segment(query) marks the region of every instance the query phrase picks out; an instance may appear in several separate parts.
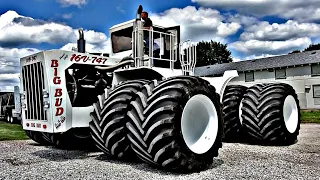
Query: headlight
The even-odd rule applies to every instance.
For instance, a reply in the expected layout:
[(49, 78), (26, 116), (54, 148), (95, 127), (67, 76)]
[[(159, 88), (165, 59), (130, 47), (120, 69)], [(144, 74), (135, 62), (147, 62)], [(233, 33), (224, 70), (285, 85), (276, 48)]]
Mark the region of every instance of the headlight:
[(43, 96), (44, 98), (48, 98), (49, 96), (49, 95), (48, 91), (44, 90), (43, 91)]
[(25, 100), (26, 97), (25, 92), (22, 92), (21, 95), (21, 100)]
[(49, 101), (44, 101), (43, 104), (44, 108), (49, 108), (50, 106), (50, 105)]
[(22, 102), (21, 105), (24, 110), (26, 108), (26, 104)]

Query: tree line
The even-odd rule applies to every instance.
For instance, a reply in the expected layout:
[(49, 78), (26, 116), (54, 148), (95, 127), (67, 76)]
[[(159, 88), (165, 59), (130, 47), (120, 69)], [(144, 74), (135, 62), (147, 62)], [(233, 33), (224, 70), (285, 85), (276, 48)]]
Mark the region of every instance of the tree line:
[(198, 42), (197, 47), (197, 60), (196, 67), (203, 66), (218, 64), (227, 63), (233, 62), (233, 60), (231, 54), (231, 50), (230, 52), (227, 48), (227, 44), (223, 44), (219, 42), (217, 42), (210, 40), (212, 41), (204, 41)]
[[(227, 49), (227, 44), (223, 44), (219, 42), (217, 42), (210, 40), (212, 41), (202, 41), (197, 43), (197, 60), (196, 67), (203, 66), (211, 65), (234, 62), (231, 55), (231, 51)], [(320, 50), (320, 43), (316, 44), (311, 44), (306, 48), (303, 50), (295, 50), (287, 54), (299, 53), (302, 52), (317, 50)]]
[(320, 50), (320, 43), (316, 44), (311, 44), (306, 48), (303, 50), (295, 50), (289, 53), (290, 54), (298, 53), (305, 52), (309, 51)]

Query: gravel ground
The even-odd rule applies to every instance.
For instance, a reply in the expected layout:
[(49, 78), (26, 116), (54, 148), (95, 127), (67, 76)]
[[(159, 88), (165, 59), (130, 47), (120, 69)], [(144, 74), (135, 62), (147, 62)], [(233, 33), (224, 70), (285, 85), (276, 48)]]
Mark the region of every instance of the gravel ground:
[(68, 151), (60, 150), (50, 147), (40, 146), (31, 140), (23, 141), (0, 142), (0, 179), (83, 179), (154, 179), (198, 179), (196, 180), (205, 179), (320, 179), (320, 124), (302, 124), (298, 143), (288, 147), (265, 147), (233, 143), (224, 143), (223, 147), (220, 151), (220, 156), (216, 158), (212, 168), (199, 173), (187, 174), (179, 174), (169, 173), (158, 169), (150, 168), (147, 164), (141, 163), (135, 163), (121, 162), (113, 160), (99, 152), (90, 153), (79, 151)]

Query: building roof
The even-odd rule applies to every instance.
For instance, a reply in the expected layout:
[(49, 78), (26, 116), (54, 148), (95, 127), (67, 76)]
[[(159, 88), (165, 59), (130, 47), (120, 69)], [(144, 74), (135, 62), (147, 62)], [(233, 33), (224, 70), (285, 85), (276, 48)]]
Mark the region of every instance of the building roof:
[(236, 62), (227, 63), (214, 65), (200, 67), (196, 67), (195, 70), (195, 75), (200, 76), (219, 75), (224, 73), (224, 71), (231, 70), (236, 70), (239, 72), (249, 71), (254, 70), (271, 69), (283, 67), (284, 68), (291, 67), (299, 65), (304, 65), (316, 63), (320, 63), (320, 50), (315, 50), (317, 51), (309, 51), (300, 53), (296, 53), (285, 55), (271, 57), (258, 59), (249, 60)]

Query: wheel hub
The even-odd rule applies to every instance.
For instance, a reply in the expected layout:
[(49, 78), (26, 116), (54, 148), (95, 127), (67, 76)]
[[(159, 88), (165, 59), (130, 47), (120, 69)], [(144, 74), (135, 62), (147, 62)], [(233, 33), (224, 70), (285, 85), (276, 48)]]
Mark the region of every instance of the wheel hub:
[(285, 125), (287, 129), (290, 133), (294, 133), (296, 131), (298, 124), (298, 113), (299, 115), (297, 104), (293, 96), (289, 95), (290, 96), (287, 96), (284, 102), (283, 111), (283, 116), (285, 123)]
[(208, 151), (212, 146), (216, 140), (216, 138), (218, 131), (218, 115), (215, 106), (211, 100), (207, 96), (203, 95), (196, 95), (189, 99), (184, 108), (181, 119), (181, 127), (183, 139), (190, 150), (197, 154), (202, 154)]

